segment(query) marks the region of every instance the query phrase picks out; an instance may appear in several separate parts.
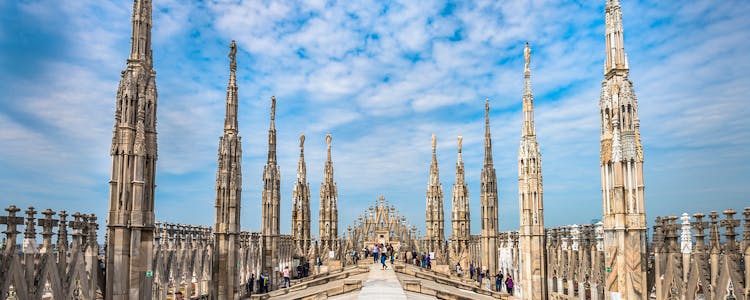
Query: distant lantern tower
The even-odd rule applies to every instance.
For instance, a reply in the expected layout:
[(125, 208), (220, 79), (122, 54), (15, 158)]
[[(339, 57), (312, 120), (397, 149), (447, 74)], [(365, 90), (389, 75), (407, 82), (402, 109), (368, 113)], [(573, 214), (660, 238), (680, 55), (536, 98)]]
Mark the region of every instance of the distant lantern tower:
[(464, 164), (462, 160), (462, 136), (458, 136), (458, 152), (457, 157), (455, 182), (452, 191), (452, 218), (451, 255), (451, 259), (460, 264), (464, 268), (468, 267), (469, 251), (470, 227), (469, 189), (465, 181), (465, 173)]
[(239, 299), (239, 271), (235, 262), (238, 261), (238, 237), (240, 230), (241, 187), (242, 182), (241, 167), (242, 156), (241, 143), (241, 138), (238, 134), (238, 87), (236, 81), (236, 45), (233, 40), (230, 47), (230, 69), (229, 82), (227, 88), (224, 134), (220, 137), (216, 181), (216, 223), (214, 229), (214, 253), (212, 265), (212, 299)]
[(643, 154), (640, 136), (637, 100), (632, 83), (628, 77), (629, 68), (624, 48), (622, 15), (619, 0), (606, 0), (605, 13), (605, 52), (604, 75), (600, 100), (601, 128), (601, 165), (603, 208), (604, 244), (606, 275), (605, 298), (610, 299), (644, 299), (648, 297), (646, 268), (647, 264), (646, 233), (646, 223), (644, 199)]
[(268, 141), (268, 153), (267, 162), (264, 168), (263, 177), (264, 184), (262, 198), (262, 228), (261, 228), (263, 239), (263, 270), (270, 276), (272, 285), (275, 285), (278, 281), (278, 274), (279, 270), (274, 269), (278, 266), (278, 246), (280, 215), (280, 169), (277, 163), (276, 150), (276, 137), (275, 118), (276, 98), (271, 96), (270, 123)]
[(546, 268), (543, 255), (545, 251), (544, 242), (543, 189), (541, 155), (535, 133), (533, 98), (530, 80), (530, 59), (531, 51), (527, 42), (524, 50), (525, 64), (523, 102), (523, 124), (518, 157), (520, 224), (520, 274), (521, 298), (535, 300), (547, 299)]
[(485, 112), (484, 165), (481, 172), (481, 192), (480, 196), (481, 216), (482, 221), (480, 238), (481, 260), (481, 267), (487, 269), (490, 273), (494, 273), (498, 272), (498, 251), (497, 247), (498, 223), (498, 203), (497, 178), (492, 156), (492, 143), (490, 131), (489, 110), (489, 100), (487, 99), (485, 105)]
[(426, 193), (426, 232), (425, 237), (427, 241), (427, 250), (435, 253), (439, 260), (444, 260), (443, 251), (445, 238), (444, 231), (443, 189), (439, 179), (439, 170), (436, 155), (436, 136), (432, 134), (432, 160), (430, 168), (429, 177)]
[(331, 149), (332, 138), (330, 134), (326, 134), (327, 152), (327, 159), (324, 168), (324, 178), (321, 184), (320, 193), (319, 224), (319, 247), (326, 259), (329, 251), (337, 251), (339, 246), (338, 239), (338, 215), (337, 202), (338, 196), (336, 183), (334, 180), (334, 169), (332, 160)]
[(306, 166), (304, 156), (304, 145), (305, 137), (303, 133), (300, 136), (300, 154), (297, 173), (297, 180), (293, 189), (292, 198), (293, 198), (292, 209), (292, 234), (294, 238), (297, 254), (301, 256), (307, 255), (310, 249), (310, 244), (311, 240), (310, 233), (310, 195), (309, 184), (306, 178)]
[(152, 285), (153, 263), (154, 207), (155, 173), (157, 156), (156, 111), (157, 105), (157, 93), (151, 48), (152, 4), (150, 0), (135, 0), (133, 7), (131, 48), (126, 67), (122, 72), (116, 98), (115, 120), (110, 154), (112, 163), (111, 170), (106, 253), (106, 299), (151, 299), (150, 289), (141, 288)]

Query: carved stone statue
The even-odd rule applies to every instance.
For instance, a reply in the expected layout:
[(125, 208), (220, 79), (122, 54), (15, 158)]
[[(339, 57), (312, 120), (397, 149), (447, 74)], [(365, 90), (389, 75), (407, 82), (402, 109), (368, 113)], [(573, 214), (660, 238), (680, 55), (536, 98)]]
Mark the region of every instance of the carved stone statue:
[(434, 152), (436, 148), (436, 136), (434, 133), (432, 136), (432, 148)]
[(525, 66), (525, 70), (529, 70), (530, 60), (531, 51), (528, 42), (527, 42), (525, 46), (524, 52)]
[(461, 152), (462, 150), (462, 143), (463, 137), (459, 135), (458, 138), (458, 152)]
[(300, 148), (304, 148), (305, 135), (304, 134), (300, 134)]
[(236, 71), (237, 67), (236, 62), (236, 54), (237, 50), (236, 48), (236, 44), (234, 40), (233, 39), (230, 45), (230, 52), (228, 56), (231, 60), (230, 67), (231, 71)]
[(326, 137), (326, 141), (328, 149), (330, 150), (331, 146), (332, 139), (331, 134), (327, 134)]

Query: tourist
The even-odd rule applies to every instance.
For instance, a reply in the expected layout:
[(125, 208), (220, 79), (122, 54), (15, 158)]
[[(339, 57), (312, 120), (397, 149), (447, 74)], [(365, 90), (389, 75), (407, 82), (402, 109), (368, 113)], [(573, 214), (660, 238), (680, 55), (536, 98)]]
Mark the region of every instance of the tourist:
[(469, 271), (470, 273), (470, 279), (474, 279), (475, 268), (473, 264), (474, 263), (470, 263)]
[(372, 256), (373, 254), (373, 262), (377, 264), (379, 252), (378, 246), (376, 243), (373, 247)]
[(486, 286), (487, 290), (492, 291), (491, 284), (491, 279), (492, 281), (491, 274), (490, 275), (489, 270), (485, 270), (486, 284)]
[(257, 289), (259, 294), (262, 294), (263, 292), (263, 278), (262, 274), (259, 274), (258, 278), (257, 276)]
[(457, 276), (459, 276), (459, 278), (462, 274), (461, 266), (460, 263), (457, 263), (455, 267), (456, 269)]
[(505, 280), (506, 289), (508, 293), (508, 294), (513, 295), (513, 289), (514, 285), (513, 281), (510, 274), (509, 276), (508, 274), (506, 281)]
[(301, 279), (303, 274), (303, 266), (301, 264), (296, 267), (296, 279)]
[(262, 279), (263, 293), (268, 293), (269, 291), (269, 277), (267, 273), (263, 273), (262, 275), (263, 281)]
[(390, 262), (392, 266), (394, 263), (395, 258), (396, 254), (394, 250), (392, 249), (394, 248), (392, 248), (390, 256)]
[(183, 292), (178, 291), (174, 294), (175, 296), (175, 300), (183, 300), (184, 298), (183, 294), (181, 293)]
[(290, 271), (288, 266), (286, 266), (283, 271), (283, 276), (284, 288), (286, 288), (290, 287), (291, 283), (290, 282)]
[(319, 256), (316, 258), (317, 274), (320, 274), (320, 268), (322, 264), (322, 260)]
[(248, 280), (247, 285), (248, 295), (252, 295), (253, 289), (254, 283), (255, 285), (255, 276), (253, 272)]
[(384, 252), (381, 256), (381, 262), (382, 268), (383, 270), (387, 269), (387, 266), (385, 262), (386, 262), (387, 257), (385, 253)]
[(427, 269), (431, 269), (431, 258), (428, 254), (426, 257), (426, 265)]
[(358, 252), (359, 251), (354, 251), (353, 254), (353, 258), (354, 264), (357, 264), (358, 262), (359, 257)]
[(412, 261), (413, 265), (418, 266), (417, 261), (418, 260), (417, 257), (417, 253), (414, 251), (412, 251)]
[(426, 266), (426, 259), (424, 251), (421, 255), (420, 259), (421, 263), (421, 268), (423, 268), (423, 270)]
[(498, 272), (495, 277), (495, 288), (497, 292), (500, 292), (501, 290), (502, 282), (503, 278), (503, 274), (500, 272)]

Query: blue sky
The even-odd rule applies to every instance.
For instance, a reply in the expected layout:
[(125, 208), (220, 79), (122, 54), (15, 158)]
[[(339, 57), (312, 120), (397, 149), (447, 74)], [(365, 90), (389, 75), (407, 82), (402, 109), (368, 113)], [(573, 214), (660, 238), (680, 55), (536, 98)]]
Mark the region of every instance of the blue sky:
[[(222, 130), (230, 39), (238, 40), (239, 128), (244, 142), (242, 228), (260, 230), (261, 170), (266, 161), (269, 97), (277, 96), (277, 121), (282, 200), (282, 232), (290, 230), (291, 192), (296, 175), (298, 135), (304, 131), (311, 197), (313, 235), (317, 235), (318, 194), (325, 160), (325, 133), (332, 133), (334, 161), (339, 192), (340, 228), (344, 228), (382, 193), (413, 223), (423, 229), (425, 196), (430, 160), (430, 136), (436, 133), (446, 215), (449, 220), (451, 187), (454, 181), (457, 135), (464, 135), (464, 152), (474, 232), (479, 232), (479, 175), (482, 167), (483, 101), (490, 98), (494, 157), (499, 182), (501, 230), (515, 229), (518, 223), (517, 156), (521, 127), (523, 43), (532, 44), (532, 84), (536, 102), (536, 126), (543, 157), (545, 217), (548, 226), (587, 222), (601, 215), (598, 98), (602, 79), (604, 50), (603, 1), (333, 1), (154, 0), (153, 52), (157, 74), (159, 151), (156, 208), (158, 221), (213, 225), (216, 152)], [(16, 205), (86, 212), (104, 216), (107, 209), (111, 132), (117, 84), (129, 50), (132, 1), (72, 0), (0, 1), (0, 206)], [(750, 144), (747, 97), (750, 92), (750, 60), (749, 1), (639, 1), (623, 0), (625, 43), (638, 100), (645, 157), (647, 218), (748, 206), (750, 164), (746, 158)]]

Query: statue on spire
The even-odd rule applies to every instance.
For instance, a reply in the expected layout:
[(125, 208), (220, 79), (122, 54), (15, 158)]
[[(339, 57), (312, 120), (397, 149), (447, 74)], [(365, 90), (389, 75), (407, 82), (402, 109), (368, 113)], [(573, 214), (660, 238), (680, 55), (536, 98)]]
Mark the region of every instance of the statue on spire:
[(300, 148), (303, 149), (304, 147), (305, 136), (302, 132), (300, 135)]
[(434, 133), (432, 136), (432, 150), (434, 154), (436, 151), (436, 136)]
[(230, 52), (228, 56), (231, 60), (230, 65), (230, 69), (232, 72), (236, 71), (237, 67), (236, 60), (236, 52), (237, 52), (235, 40), (232, 40), (230, 46)]
[(331, 134), (330, 133), (326, 135), (327, 148), (330, 153), (331, 148), (331, 144), (332, 140)]
[(525, 70), (529, 70), (530, 61), (531, 57), (531, 52), (530, 47), (528, 42), (526, 42), (524, 52), (525, 66)]
[(458, 137), (458, 151), (459, 153), (462, 152), (462, 142), (463, 138), (460, 134)]

